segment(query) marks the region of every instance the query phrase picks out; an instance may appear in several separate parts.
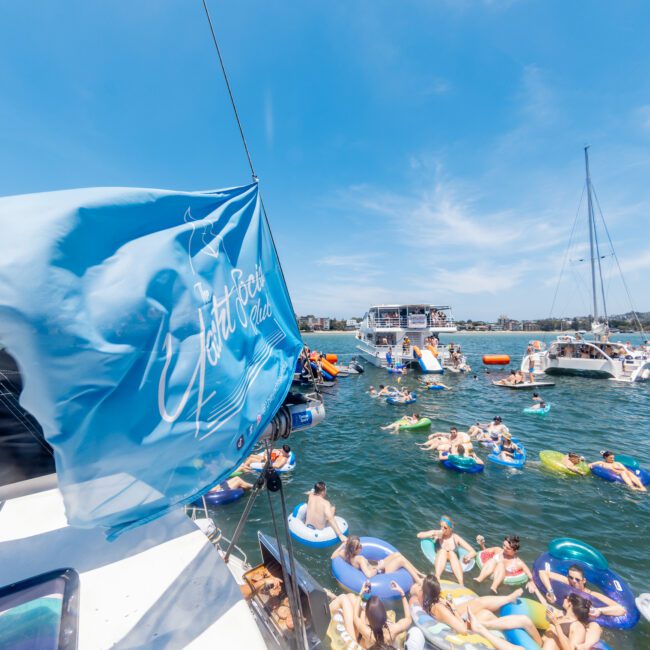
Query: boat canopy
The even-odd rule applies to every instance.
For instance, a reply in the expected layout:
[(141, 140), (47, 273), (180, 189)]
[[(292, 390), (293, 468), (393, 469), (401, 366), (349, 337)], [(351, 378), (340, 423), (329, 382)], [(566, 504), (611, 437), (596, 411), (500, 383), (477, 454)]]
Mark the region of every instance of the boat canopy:
[(247, 186), (208, 192), (183, 192), (145, 189), (95, 188), (0, 198), (0, 340), (17, 362), (25, 383), (20, 404), (37, 419), (54, 451), (57, 473), (69, 523), (81, 527), (108, 526), (112, 533), (156, 517), (194, 499), (227, 477), (249, 452), (286, 397), (302, 344), (268, 226), (262, 213), (257, 182)]

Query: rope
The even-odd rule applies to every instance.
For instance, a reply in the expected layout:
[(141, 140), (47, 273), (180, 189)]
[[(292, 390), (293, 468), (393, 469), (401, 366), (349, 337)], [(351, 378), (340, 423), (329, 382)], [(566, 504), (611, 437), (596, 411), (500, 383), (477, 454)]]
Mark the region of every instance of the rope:
[(236, 106), (223, 59), (221, 53), (218, 43), (209, 11), (205, 0), (202, 0), (203, 7), (208, 21), (213, 41), (218, 57), (231, 102), (235, 117), (243, 144), (250, 168), (253, 180), (257, 182), (258, 178), (255, 173), (250, 153), (248, 148), (243, 129)]
[[(244, 133), (242, 124), (239, 115), (221, 52), (218, 43), (210, 14), (205, 0), (201, 0), (207, 18), (212, 38), (217, 54), (237, 124), (253, 180), (257, 183), (260, 180), (255, 172), (251, 156)], [(272, 244), (277, 260), (283, 282), (286, 289), (287, 298), (293, 314), (295, 313), (285, 276), (276, 245), (270, 225), (261, 190), (259, 190), (260, 203), (262, 211), (270, 236)]]
[(559, 278), (556, 286), (554, 295), (549, 315), (549, 318), (552, 318), (560, 285), (565, 269), (573, 239), (577, 222), (585, 192), (586, 186), (583, 189), (572, 227), (568, 244), (565, 253)]
[(640, 320), (632, 299), (631, 294), (624, 275), (610, 235), (609, 230), (605, 221), (601, 207), (595, 189), (593, 192), (604, 229), (609, 241), (610, 247), (625, 289), (627, 295), (631, 310), (639, 328), (641, 333), (645, 333), (643, 326)]

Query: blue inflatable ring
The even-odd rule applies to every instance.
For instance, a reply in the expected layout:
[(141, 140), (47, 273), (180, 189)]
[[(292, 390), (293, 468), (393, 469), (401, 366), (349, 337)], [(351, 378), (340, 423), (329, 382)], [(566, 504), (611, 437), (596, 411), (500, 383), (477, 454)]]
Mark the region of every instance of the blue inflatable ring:
[[(609, 469), (600, 465), (598, 465), (591, 468), (591, 473), (596, 476), (607, 481), (612, 482), (624, 483), (624, 482), (620, 475)], [(650, 472), (642, 468), (626, 465), (628, 464), (623, 463), (624, 466), (638, 477), (645, 486), (650, 484)]]
[(224, 489), (217, 491), (212, 491), (207, 493), (192, 503), (193, 506), (203, 507), (203, 499), (205, 499), (206, 504), (210, 506), (218, 506), (227, 504), (239, 500), (244, 495), (245, 491), (241, 488), (234, 489)]
[[(344, 589), (358, 594), (365, 581), (370, 579), (371, 587), (370, 596), (377, 596), (383, 600), (392, 600), (402, 598), (399, 594), (390, 587), (390, 583), (394, 580), (402, 589), (407, 594), (414, 582), (406, 569), (400, 569), (396, 572), (378, 574), (369, 579), (359, 570), (352, 566), (341, 557), (336, 557), (331, 562), (333, 576)], [(371, 537), (360, 537), (362, 548), (360, 554), (371, 562), (377, 562), (398, 550), (390, 544), (380, 539)]]
[(484, 465), (476, 462), (474, 459), (470, 458), (462, 457), (455, 455), (450, 455), (441, 461), (442, 465), (446, 468), (461, 473), (471, 473), (469, 474), (479, 473), (484, 471)]
[[(605, 628), (631, 629), (639, 620), (640, 614), (636, 606), (634, 594), (622, 578), (609, 569), (596, 568), (586, 562), (573, 558), (562, 559), (555, 557), (549, 553), (544, 553), (538, 557), (533, 566), (533, 576), (536, 584), (543, 592), (545, 588), (539, 576), (540, 571), (547, 570), (566, 576), (570, 566), (577, 565), (584, 573), (586, 580), (597, 587), (600, 591), (625, 608), (626, 614), (622, 616), (600, 616), (594, 620)], [(569, 593), (576, 593), (590, 600), (595, 607), (607, 606), (595, 595), (587, 594), (556, 580), (551, 580), (551, 585), (556, 596), (556, 603), (560, 605)]]
[(407, 399), (396, 398), (392, 396), (388, 396), (386, 399), (387, 403), (395, 405), (407, 405), (415, 403), (417, 400), (415, 393), (411, 393), (411, 397)]
[(521, 469), (523, 468), (527, 458), (527, 451), (519, 441), (519, 440), (513, 437), (512, 442), (518, 446), (521, 451), (516, 453), (512, 461), (505, 460), (500, 457), (501, 447), (495, 445), (493, 451), (487, 456), (488, 460), (496, 464), (516, 469)]

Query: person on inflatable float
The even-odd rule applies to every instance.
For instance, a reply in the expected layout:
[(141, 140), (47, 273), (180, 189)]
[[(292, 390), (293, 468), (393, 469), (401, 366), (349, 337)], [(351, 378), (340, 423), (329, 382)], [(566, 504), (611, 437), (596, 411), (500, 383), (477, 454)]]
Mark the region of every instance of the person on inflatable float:
[(474, 460), (477, 465), (484, 465), (484, 461), (476, 455), (470, 442), (468, 445), (459, 444), (456, 446), (452, 446), (449, 450), (441, 449), (439, 451), (439, 460), (446, 460), (451, 455), (455, 455), (464, 458), (469, 458)]
[(418, 423), (421, 419), (418, 413), (415, 413), (411, 416), (405, 415), (402, 419), (380, 428), (383, 430), (389, 430), (393, 432), (398, 432), (401, 426), (406, 425), (413, 425)]
[(476, 437), (477, 441), (491, 442), (497, 444), (499, 444), (504, 433), (509, 431), (508, 427), (503, 424), (501, 416), (496, 415), (491, 423), (484, 425), (478, 422), (468, 430), (469, 437)]
[(583, 571), (578, 565), (572, 565), (569, 568), (566, 576), (546, 569), (539, 570), (539, 577), (546, 590), (545, 597), (548, 602), (552, 604), (556, 602), (556, 597), (553, 591), (551, 583), (552, 580), (568, 585), (576, 590), (597, 598), (608, 605), (599, 608), (591, 606), (590, 615), (595, 618), (603, 615), (608, 616), (623, 616), (627, 613), (624, 607), (604, 594), (591, 590), (586, 587), (586, 579)]
[(579, 475), (584, 477), (584, 472), (577, 467), (585, 458), (574, 452), (570, 451), (561, 459), (561, 465), (571, 472)]
[(512, 462), (515, 458), (516, 454), (521, 451), (519, 447), (512, 441), (512, 437), (510, 432), (504, 432), (502, 436), (502, 441), (501, 441), (499, 457), (503, 460), (508, 462)]
[[(286, 465), (289, 460), (291, 453), (291, 449), (288, 444), (284, 444), (281, 449), (273, 449), (271, 452), (271, 466), (275, 469), (279, 469)], [(250, 471), (252, 463), (265, 463), (267, 459), (267, 454), (265, 452), (261, 454), (251, 454), (240, 467), (239, 470), (244, 471)]]
[[(547, 607), (547, 619), (551, 625), (544, 635), (542, 650), (588, 650), (599, 641), (602, 631), (601, 626), (590, 620), (592, 607), (590, 601), (575, 593), (569, 593), (562, 603), (562, 609)], [(537, 597), (544, 604), (544, 599), (536, 588)]]
[(525, 615), (511, 615), (499, 617), (496, 613), (505, 605), (513, 602), (522, 595), (523, 589), (517, 589), (507, 596), (489, 596), (477, 597), (457, 605), (449, 599), (442, 599), (442, 588), (436, 576), (429, 573), (422, 583), (412, 587), (410, 602), (412, 606), (419, 606), (428, 614), (440, 622), (448, 626), (455, 632), (459, 634), (471, 634), (473, 628), (470, 621), (479, 620), (489, 629), (496, 630), (525, 629), (538, 645), (542, 646), (542, 639), (530, 618)]
[(401, 553), (397, 552), (392, 553), (373, 565), (364, 557), (360, 553), (362, 549), (362, 545), (359, 536), (349, 536), (346, 542), (343, 544), (332, 554), (331, 559), (338, 557), (342, 558), (349, 564), (356, 569), (362, 572), (367, 578), (371, 578), (380, 573), (393, 573), (403, 568), (410, 574), (411, 578), (415, 581), (421, 580), (425, 575), (418, 571), (413, 564), (404, 557)]
[(253, 488), (253, 484), (247, 482), (237, 476), (229, 478), (223, 481), (210, 491), (212, 493), (221, 491), (226, 490), (233, 490), (238, 489), (249, 490)]
[(434, 451), (438, 449), (444, 449), (449, 450), (459, 444), (470, 444), (470, 436), (464, 432), (459, 432), (456, 427), (451, 427), (449, 434), (447, 434), (440, 432), (436, 432), (429, 435), (426, 443), (415, 443), (425, 450), (430, 450)]
[(471, 559), (475, 557), (476, 552), (470, 544), (459, 535), (453, 532), (454, 523), (450, 517), (444, 515), (440, 517), (440, 528), (432, 530), (419, 532), (416, 536), (420, 539), (424, 539), (431, 538), (435, 541), (437, 552), (435, 559), (435, 576), (440, 579), (448, 561), (459, 585), (463, 585), (463, 569), (458, 553), (458, 548), (462, 546), (468, 553), (462, 557), (463, 564), (468, 564)]
[(621, 463), (615, 461), (615, 456), (613, 452), (609, 451), (604, 451), (600, 453), (604, 460), (595, 462), (590, 464), (589, 467), (592, 468), (595, 466), (601, 466), (619, 475), (624, 482), (631, 488), (634, 490), (646, 492), (647, 490), (642, 481), (631, 471)]
[(331, 616), (338, 614), (342, 616), (344, 626), (350, 638), (356, 640), (360, 648), (396, 648), (397, 638), (408, 630), (412, 623), (408, 602), (403, 591), (395, 581), (391, 582), (391, 588), (401, 596), (404, 613), (404, 618), (394, 622), (388, 620), (388, 614), (382, 601), (376, 595), (369, 598), (370, 582), (366, 581), (358, 594), (342, 594), (336, 597), (330, 602), (329, 607)]
[(478, 535), (476, 539), (482, 550), (492, 552), (493, 556), (485, 562), (478, 577), (474, 578), (476, 582), (480, 583), (488, 577), (492, 576), (492, 582), (491, 589), (495, 594), (507, 575), (523, 571), (528, 578), (527, 588), (530, 592), (534, 587), (532, 573), (526, 564), (518, 556), (518, 552), (520, 548), (520, 540), (518, 536), (512, 535), (505, 536), (502, 547), (495, 547), (487, 548), (485, 545), (485, 539), (482, 535)]
[(335, 518), (336, 509), (327, 498), (327, 493), (326, 484), (322, 481), (318, 481), (308, 495), (307, 510), (305, 524), (317, 530), (322, 530), (328, 527), (332, 528), (342, 543), (347, 542), (347, 537), (341, 532)]

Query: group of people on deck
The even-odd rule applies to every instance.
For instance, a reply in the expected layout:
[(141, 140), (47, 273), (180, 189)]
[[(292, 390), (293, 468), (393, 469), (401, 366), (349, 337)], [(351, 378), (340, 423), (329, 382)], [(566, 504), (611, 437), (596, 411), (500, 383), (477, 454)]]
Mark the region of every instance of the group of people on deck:
[(530, 368), (528, 374), (528, 378), (526, 378), (526, 374), (521, 370), (512, 370), (509, 376), (500, 380), (494, 382), (499, 385), (514, 385), (530, 383), (535, 383), (534, 368)]
[[(516, 535), (505, 535), (502, 545), (488, 548), (482, 535), (476, 537), (480, 550), (474, 548), (454, 530), (454, 523), (448, 515), (439, 518), (439, 528), (418, 533), (418, 539), (433, 539), (437, 550), (433, 572), (424, 575), (402, 553), (394, 552), (378, 562), (370, 561), (362, 555), (362, 543), (359, 537), (350, 535), (332, 555), (332, 559), (339, 557), (367, 577), (358, 594), (330, 595), (330, 613), (343, 624), (355, 648), (378, 650), (400, 647), (407, 633), (406, 650), (421, 650), (426, 646), (423, 634), (413, 623), (413, 617), (423, 611), (459, 634), (479, 633), (498, 650), (520, 650), (520, 646), (514, 645), (493, 632), (523, 628), (543, 650), (589, 650), (600, 638), (602, 630), (594, 618), (605, 615), (618, 616), (626, 614), (624, 608), (609, 597), (588, 589), (583, 569), (573, 564), (565, 575), (546, 570), (540, 571), (539, 578), (544, 588), (544, 594), (536, 586), (530, 569), (519, 556), (520, 540)], [(521, 587), (504, 596), (497, 594), (507, 576), (523, 572), (528, 579), (526, 589), (546, 606), (549, 628), (542, 637), (528, 616), (518, 614), (498, 616), (499, 609), (523, 595)], [(463, 564), (467, 564), (480, 552), (485, 560), (476, 582), (491, 578), (491, 590), (495, 595), (477, 597), (461, 603), (444, 596), (440, 580), (448, 562), (458, 584), (463, 584)], [(372, 578), (381, 573), (394, 573), (400, 569), (407, 571), (413, 580), (413, 585), (407, 594), (394, 580), (390, 586), (401, 599), (403, 618), (391, 618), (384, 603), (376, 596), (370, 596)], [(568, 584), (581, 593), (571, 593), (559, 604), (552, 588), (552, 581)], [(603, 606), (594, 608), (589, 596), (597, 597)]]

